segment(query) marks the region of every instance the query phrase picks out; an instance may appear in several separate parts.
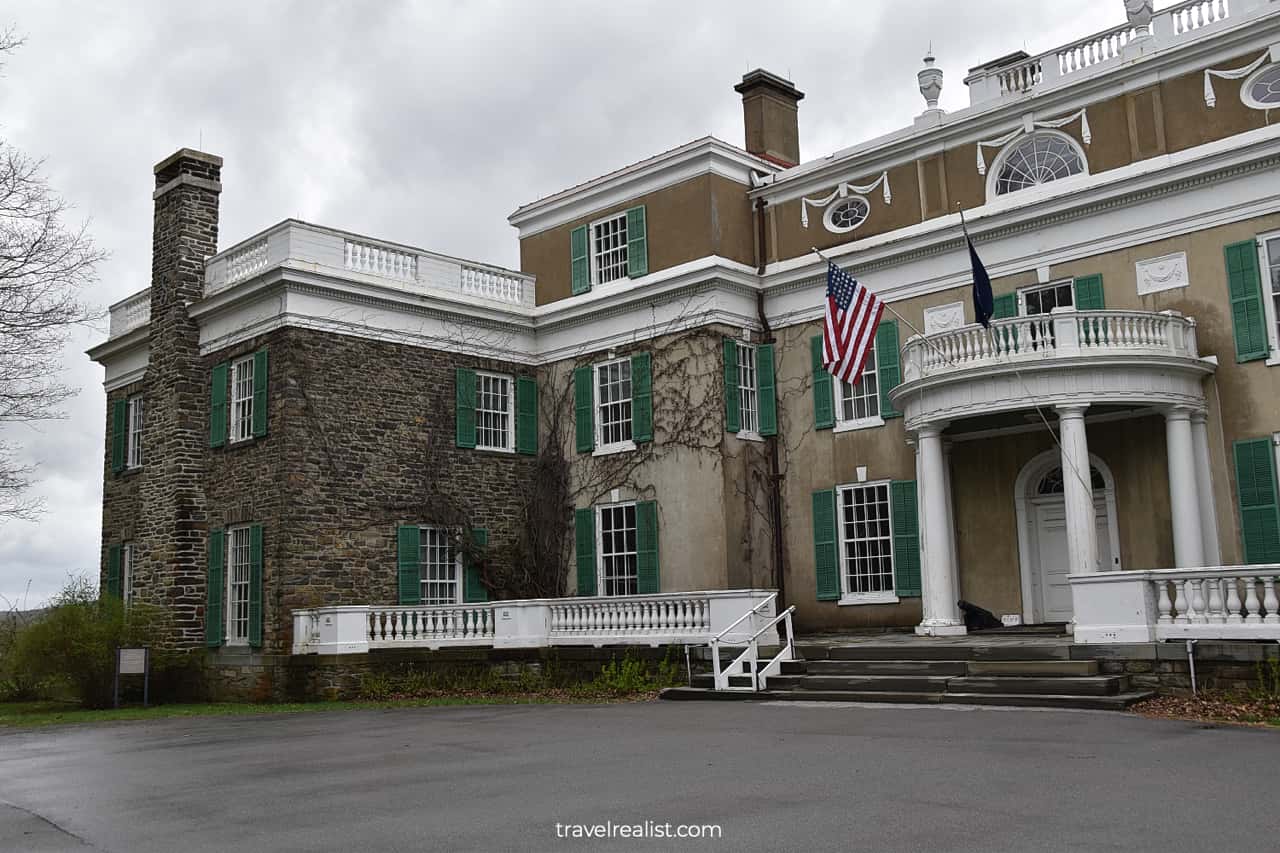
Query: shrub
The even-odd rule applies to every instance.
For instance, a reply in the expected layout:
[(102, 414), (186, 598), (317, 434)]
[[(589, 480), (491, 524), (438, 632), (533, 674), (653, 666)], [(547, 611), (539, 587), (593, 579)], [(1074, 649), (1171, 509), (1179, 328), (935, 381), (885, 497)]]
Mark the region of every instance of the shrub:
[(85, 577), (76, 577), (68, 583), (41, 617), (20, 629), (14, 641), (9, 663), (11, 680), (27, 684), (62, 685), (70, 689), (84, 707), (101, 708), (112, 705), (116, 647), (152, 646), (151, 664), (153, 673), (180, 664), (173, 655), (155, 647), (163, 633), (163, 612), (137, 602), (125, 608), (119, 600), (108, 597), (99, 598), (96, 590)]

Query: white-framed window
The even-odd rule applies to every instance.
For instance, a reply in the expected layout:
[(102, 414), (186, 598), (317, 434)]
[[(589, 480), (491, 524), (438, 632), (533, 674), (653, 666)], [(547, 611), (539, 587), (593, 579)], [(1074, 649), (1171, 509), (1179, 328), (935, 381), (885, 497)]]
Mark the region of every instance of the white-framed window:
[(1031, 316), (1050, 313), (1054, 308), (1074, 306), (1074, 284), (1072, 279), (1060, 281), (1024, 287), (1018, 290), (1018, 308), (1020, 316)]
[(1065, 133), (1051, 130), (1038, 130), (1030, 134), (1024, 134), (1010, 143), (998, 155), (990, 172), (987, 197), (999, 196), (1080, 174), (1087, 174), (1087, 161), (1079, 145)]
[(133, 580), (136, 546), (132, 543), (125, 543), (121, 549), (121, 594), (124, 605), (128, 606), (132, 597)]
[(251, 562), (250, 525), (230, 527), (227, 532), (226, 611), (226, 644), (231, 645), (247, 645), (249, 637), (249, 597)]
[(895, 590), (891, 505), (889, 480), (838, 487), (837, 492), (837, 536), (840, 560), (842, 592), (841, 603), (892, 603), (899, 600)]
[(482, 449), (514, 452), (514, 442), (515, 396), (513, 392), (513, 381), (510, 376), (476, 372), (476, 448)]
[(862, 196), (854, 195), (845, 199), (836, 201), (829, 205), (824, 216), (824, 225), (828, 231), (835, 233), (846, 233), (854, 230), (862, 224), (868, 218), (870, 210), (868, 200)]
[(627, 216), (625, 212), (591, 223), (588, 230), (591, 279), (593, 285), (602, 284), (628, 277), (627, 257), (628, 250), (627, 231)]
[(739, 433), (754, 436), (759, 434), (759, 398), (757, 368), (757, 354), (756, 347), (739, 343), (736, 348), (738, 374), (740, 425)]
[(1273, 109), (1280, 105), (1280, 64), (1270, 64), (1262, 67), (1245, 80), (1241, 87), (1240, 94), (1242, 100), (1245, 105), (1255, 109), (1268, 110)]
[(1270, 353), (1267, 363), (1272, 365), (1280, 364), (1280, 232), (1269, 232), (1258, 237), (1261, 272), (1261, 284)]
[(250, 355), (233, 363), (231, 382), (231, 415), (230, 440), (233, 442), (251, 439), (253, 435), (254, 363), (254, 357)]
[(143, 464), (144, 402), (142, 395), (135, 395), (128, 398), (126, 405), (127, 432), (126, 437), (126, 467), (130, 469), (140, 468)]
[(851, 384), (839, 379), (834, 379), (834, 388), (836, 396), (836, 431), (880, 426), (884, 423), (880, 410), (880, 386), (877, 367), (877, 355), (874, 343), (867, 355), (863, 370), (857, 382)]
[(597, 552), (600, 556), (599, 565), (598, 587), (605, 596), (626, 595), (638, 594), (638, 562), (636, 502), (597, 506)]
[(621, 449), (634, 448), (632, 429), (632, 366), (630, 358), (621, 358), (595, 365), (594, 370), (595, 381), (594, 386), (596, 414), (596, 447), (598, 453)]
[(420, 566), (421, 604), (431, 606), (459, 604), (462, 600), (461, 582), (462, 578), (461, 553), (455, 546), (458, 531), (448, 528), (423, 525), (420, 529)]

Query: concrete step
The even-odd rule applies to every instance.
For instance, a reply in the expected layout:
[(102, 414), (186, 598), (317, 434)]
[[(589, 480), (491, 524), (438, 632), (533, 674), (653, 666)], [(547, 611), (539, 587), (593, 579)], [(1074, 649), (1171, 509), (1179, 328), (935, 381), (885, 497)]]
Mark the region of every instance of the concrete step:
[(1044, 707), (1089, 710), (1123, 710), (1155, 695), (1154, 691), (1128, 691), (1116, 694), (1098, 696), (1051, 694), (1016, 694), (946, 693), (940, 698), (943, 704), (985, 705), (1011, 707)]
[(807, 674), (791, 676), (776, 676), (768, 679), (769, 690), (792, 690), (847, 691), (864, 692), (906, 691), (916, 693), (941, 693), (947, 689), (950, 676), (900, 675), (820, 675)]
[(1099, 674), (1099, 666), (1097, 660), (1053, 660), (1035, 661), (968, 661), (966, 674), (972, 676), (1091, 676)]
[(800, 650), (805, 660), (904, 661), (1033, 661), (1070, 660), (1070, 647), (1066, 645), (1012, 645), (1006, 646), (980, 645), (940, 642), (936, 645), (877, 644), (866, 643), (820, 648), (809, 645), (800, 646)]
[(1080, 695), (1098, 696), (1119, 694), (1127, 690), (1130, 685), (1126, 676), (1058, 676), (1052, 677), (986, 676), (952, 678), (947, 682), (946, 689), (949, 694), (1019, 695), (1025, 694)]
[(858, 661), (836, 660), (806, 661), (805, 673), (816, 675), (921, 675), (960, 676), (969, 674), (967, 661)]
[(758, 692), (740, 691), (721, 691), (692, 687), (677, 687), (663, 690), (660, 699), (680, 701), (703, 700), (732, 701), (819, 701), (873, 703), (983, 705), (1014, 707), (1042, 707), (1087, 710), (1122, 710), (1153, 695), (1151, 691), (1135, 691), (1103, 696), (1093, 696), (1050, 694), (982, 694), (922, 693), (906, 691), (833, 691), (811, 690), (772, 690)]

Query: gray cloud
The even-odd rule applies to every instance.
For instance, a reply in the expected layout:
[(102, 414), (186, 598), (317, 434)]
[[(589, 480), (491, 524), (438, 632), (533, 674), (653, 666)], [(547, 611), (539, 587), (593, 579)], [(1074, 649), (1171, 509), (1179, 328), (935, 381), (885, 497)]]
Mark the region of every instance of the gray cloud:
[[(0, 135), (32, 155), (45, 157), (49, 181), (89, 220), (97, 242), (112, 253), (92, 300), (104, 306), (150, 283), (151, 165), (180, 146), (199, 146), (225, 157), (221, 244), (225, 247), (282, 218), (292, 216), (515, 267), (519, 246), (504, 217), (516, 206), (708, 133), (741, 144), (741, 108), (731, 87), (749, 67), (762, 66), (791, 77), (807, 95), (800, 112), (802, 152), (812, 158), (907, 124), (923, 108), (914, 77), (929, 42), (947, 76), (941, 106), (954, 110), (968, 103), (962, 80), (967, 68), (1017, 49), (1046, 50), (1123, 20), (1120, 0), (1068, 4), (1019, 0), (880, 2), (728, 2), (633, 4), (516, 2), (415, 3), (221, 2), (216, 4), (48, 2), (16, 0), (3, 12), (29, 39), (0, 77)], [(104, 331), (77, 330), (59, 366), (82, 392), (67, 405), (68, 420), (7, 431), (42, 468), (38, 492), (49, 505), (42, 522), (0, 525), (0, 595), (41, 600), (57, 589), (72, 570), (96, 571), (99, 557), (101, 477), (105, 419), (100, 370), (82, 354)]]

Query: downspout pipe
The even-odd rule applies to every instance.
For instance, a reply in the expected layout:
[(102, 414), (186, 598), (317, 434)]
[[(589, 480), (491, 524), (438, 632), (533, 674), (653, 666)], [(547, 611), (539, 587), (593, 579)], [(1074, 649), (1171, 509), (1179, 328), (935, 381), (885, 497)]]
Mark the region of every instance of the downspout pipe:
[[(778, 445), (780, 434), (768, 437), (769, 465), (769, 492), (774, 584), (778, 592), (774, 612), (782, 612), (787, 606), (784, 564), (783, 531), (780, 459)], [(758, 253), (757, 273), (762, 276), (766, 271), (768, 259), (766, 217), (767, 201), (758, 198), (755, 203)], [(757, 289), (757, 312), (764, 342), (772, 345), (776, 340), (765, 310), (765, 301), (763, 289)], [(781, 433), (781, 417), (778, 424)]]

